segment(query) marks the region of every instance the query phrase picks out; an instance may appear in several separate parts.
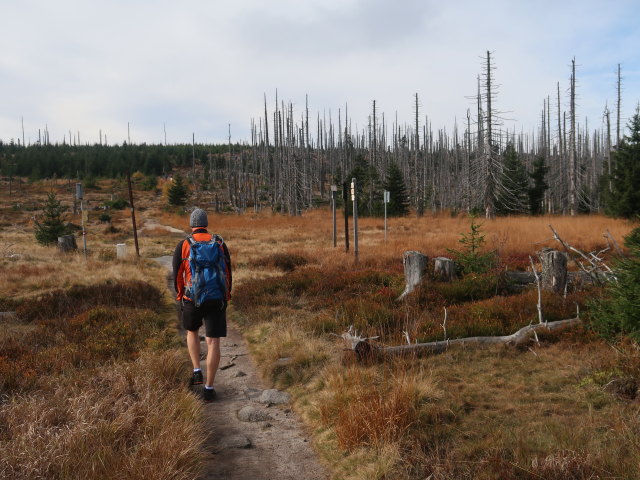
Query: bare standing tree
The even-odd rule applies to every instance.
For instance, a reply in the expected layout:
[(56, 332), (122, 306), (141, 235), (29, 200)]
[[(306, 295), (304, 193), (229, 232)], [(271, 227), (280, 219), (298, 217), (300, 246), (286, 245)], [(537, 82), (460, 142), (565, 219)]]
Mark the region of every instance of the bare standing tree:
[(569, 174), (569, 205), (570, 215), (574, 217), (577, 213), (578, 187), (578, 177), (577, 179), (578, 171), (576, 153), (576, 134), (575, 111), (575, 57), (572, 61), (570, 84), (570, 124), (568, 168)]
[(621, 138), (620, 137), (620, 130), (621, 114), (620, 116), (621, 108), (621, 90), (622, 86), (621, 77), (621, 66), (622, 65), (618, 64), (617, 69), (617, 97), (616, 110), (617, 114), (616, 137), (616, 147), (618, 147), (620, 143)]

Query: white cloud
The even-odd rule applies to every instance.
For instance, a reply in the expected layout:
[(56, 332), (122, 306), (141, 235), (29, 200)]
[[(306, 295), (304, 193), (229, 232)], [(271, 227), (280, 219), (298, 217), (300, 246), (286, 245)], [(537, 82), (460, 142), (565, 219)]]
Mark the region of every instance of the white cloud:
[(577, 56), (580, 100), (579, 118), (589, 115), (590, 126), (598, 127), (605, 102), (613, 105), (615, 90), (614, 70), (621, 61), (625, 78), (624, 117), (630, 116), (640, 95), (639, 67), (636, 54), (640, 31), (635, 21), (640, 11), (634, 0), (607, 2), (524, 2), (501, 0), (444, 2), (413, 0), (272, 1), (242, 0), (235, 2), (196, 0), (178, 2), (141, 0), (101, 3), (76, 0), (28, 0), (3, 6), (4, 25), (0, 32), (0, 42), (8, 46), (0, 57), (0, 90), (4, 97), (0, 118), (0, 138), (7, 140), (20, 132), (20, 116), (24, 116), (28, 137), (37, 138), (37, 130), (48, 124), (53, 141), (61, 141), (64, 132), (80, 130), (83, 140), (97, 141), (99, 128), (106, 132), (112, 142), (126, 140), (127, 122), (131, 122), (132, 141), (163, 142), (163, 122), (170, 142), (190, 142), (192, 131), (200, 141), (225, 141), (229, 122), (234, 138), (247, 138), (251, 117), (263, 116), (262, 98), (265, 91), (272, 111), (276, 87), (284, 101), (293, 100), (298, 117), (308, 93), (312, 117), (331, 110), (334, 120), (347, 102), (353, 124), (365, 125), (374, 98), (390, 122), (398, 111), (399, 122), (411, 122), (414, 93), (419, 92), (423, 115), (428, 115), (434, 128), (452, 128), (455, 117), (461, 124), (469, 107), (474, 112), (473, 97), (486, 49), (493, 51), (496, 66), (495, 77), (500, 86), (497, 107), (519, 122), (517, 130), (531, 131), (538, 122), (543, 99), (550, 95), (554, 109), (556, 82), (560, 82), (563, 97), (568, 84), (570, 58)]

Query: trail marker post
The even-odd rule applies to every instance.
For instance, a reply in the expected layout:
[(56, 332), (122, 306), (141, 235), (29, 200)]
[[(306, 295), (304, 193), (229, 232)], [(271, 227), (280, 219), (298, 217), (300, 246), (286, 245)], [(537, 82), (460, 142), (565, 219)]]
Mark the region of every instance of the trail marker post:
[(348, 214), (348, 204), (349, 200), (348, 195), (349, 195), (347, 182), (345, 181), (343, 184), (343, 192), (344, 214), (345, 236), (345, 252), (349, 252), (349, 235)]
[(384, 239), (386, 242), (387, 238), (387, 206), (390, 200), (390, 192), (385, 190), (383, 194), (384, 204)]
[(337, 231), (336, 208), (337, 185), (331, 185), (332, 210), (333, 232), (333, 243), (334, 249), (337, 245)]
[(357, 201), (357, 180), (354, 176), (351, 183), (351, 198), (353, 202), (353, 211), (354, 233), (354, 250), (356, 264), (358, 261), (359, 252), (358, 243), (358, 224)]
[(127, 176), (128, 184), (128, 189), (130, 205), (131, 214), (133, 231), (134, 237), (134, 241), (137, 259), (140, 257), (138, 240), (136, 224), (135, 211), (133, 196), (130, 171), (128, 171), (128, 178)]
[(76, 197), (80, 202), (81, 221), (83, 241), (83, 247), (85, 259), (87, 258), (86, 232), (85, 227), (85, 215), (83, 207), (83, 190), (82, 183), (76, 183)]

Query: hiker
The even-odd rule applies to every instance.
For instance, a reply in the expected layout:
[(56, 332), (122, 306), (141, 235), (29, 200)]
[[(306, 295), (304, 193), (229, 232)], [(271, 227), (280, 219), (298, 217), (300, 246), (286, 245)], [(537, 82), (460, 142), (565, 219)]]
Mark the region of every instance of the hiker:
[[(198, 331), (204, 322), (206, 330), (207, 355), (206, 362), (207, 375), (203, 391), (204, 400), (208, 402), (217, 397), (213, 385), (220, 358), (220, 337), (226, 337), (227, 328), (226, 319), (226, 310), (231, 290), (231, 265), (229, 251), (221, 236), (211, 234), (207, 231), (208, 221), (206, 212), (198, 207), (191, 214), (190, 219), (191, 235), (177, 244), (173, 257), (173, 270), (174, 286), (180, 303), (182, 323), (187, 332), (187, 344), (190, 358), (193, 365), (193, 372), (190, 382), (191, 386), (203, 384), (203, 376), (200, 366), (200, 342)], [(192, 271), (192, 265), (202, 273), (196, 274)]]

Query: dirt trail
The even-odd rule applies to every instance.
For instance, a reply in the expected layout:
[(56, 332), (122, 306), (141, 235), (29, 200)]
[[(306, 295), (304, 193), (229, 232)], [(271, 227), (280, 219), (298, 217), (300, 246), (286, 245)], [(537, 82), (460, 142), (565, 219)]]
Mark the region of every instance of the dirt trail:
[[(329, 474), (319, 461), (310, 444), (309, 439), (288, 404), (274, 405), (260, 402), (265, 387), (249, 354), (246, 342), (240, 333), (233, 325), (229, 323), (228, 336), (221, 341), (222, 357), (214, 385), (219, 396), (215, 401), (204, 406), (206, 427), (210, 434), (207, 443), (208, 458), (201, 479), (251, 480), (284, 480), (303, 479), (312, 480), (329, 479)], [(171, 268), (171, 256), (154, 259), (167, 268)], [(206, 353), (206, 345), (202, 340), (201, 351)], [(204, 327), (199, 333), (204, 340)], [(206, 369), (205, 361), (201, 361), (202, 369)], [(238, 411), (243, 419), (248, 421), (240, 421)]]

